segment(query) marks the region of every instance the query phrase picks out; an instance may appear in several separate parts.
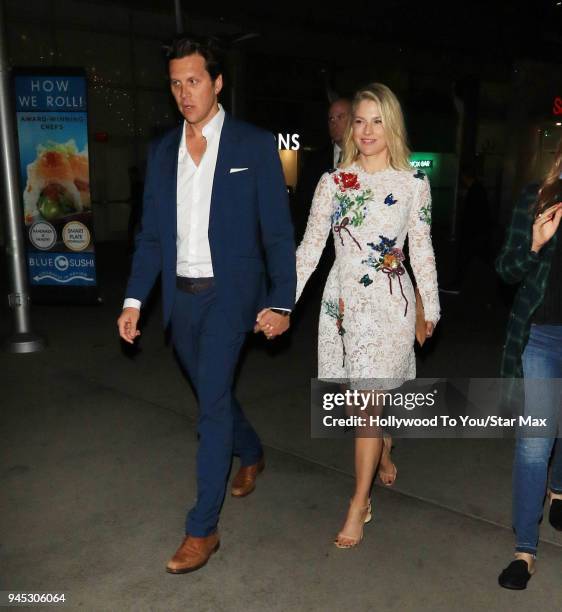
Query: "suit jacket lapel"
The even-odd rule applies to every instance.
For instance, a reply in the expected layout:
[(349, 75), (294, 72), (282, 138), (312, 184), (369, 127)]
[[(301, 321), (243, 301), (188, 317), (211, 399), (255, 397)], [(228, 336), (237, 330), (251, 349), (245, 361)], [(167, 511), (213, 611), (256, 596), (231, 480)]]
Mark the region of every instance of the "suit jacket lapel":
[(236, 134), (235, 125), (230, 115), (226, 112), (220, 138), (218, 152), (213, 181), (211, 200), (209, 224), (209, 235), (211, 232), (215, 221), (217, 217), (217, 212), (220, 207), (220, 203), (228, 199), (224, 197), (227, 184), (227, 179), (231, 167), (233, 167), (233, 160), (235, 152)]
[(165, 216), (175, 237), (177, 229), (177, 181), (178, 159), (178, 151), (183, 132), (183, 123), (177, 129), (171, 136), (164, 152), (161, 167), (161, 184), (163, 188), (163, 200), (165, 203)]

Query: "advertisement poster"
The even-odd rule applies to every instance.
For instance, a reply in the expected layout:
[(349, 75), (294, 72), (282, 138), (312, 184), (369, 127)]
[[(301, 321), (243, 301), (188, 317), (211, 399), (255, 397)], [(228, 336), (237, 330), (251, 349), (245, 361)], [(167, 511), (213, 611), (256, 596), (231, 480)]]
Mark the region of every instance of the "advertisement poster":
[(30, 286), (96, 287), (96, 271), (89, 173), (87, 106), (87, 82), (84, 74), (38, 74), (15, 72), (14, 81), (15, 104), (20, 163), (20, 184), (23, 190), (23, 218), (25, 226), (26, 252)]

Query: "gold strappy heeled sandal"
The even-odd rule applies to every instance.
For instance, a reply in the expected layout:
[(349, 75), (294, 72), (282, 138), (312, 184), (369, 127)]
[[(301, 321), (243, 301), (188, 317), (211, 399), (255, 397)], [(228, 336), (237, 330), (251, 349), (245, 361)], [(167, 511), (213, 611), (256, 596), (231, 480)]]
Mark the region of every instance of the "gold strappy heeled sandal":
[[(349, 536), (341, 532), (337, 536), (333, 543), (337, 547), (343, 549), (353, 548), (359, 544), (363, 538), (363, 529), (362, 527), (360, 537), (356, 538), (352, 536)], [(371, 501), (369, 498), (369, 502), (367, 506), (356, 511), (365, 514), (363, 521), (363, 525), (366, 524), (372, 520), (372, 510)], [(348, 544), (343, 544), (341, 541), (342, 538), (352, 541)], [(351, 507), (351, 500), (350, 505)]]

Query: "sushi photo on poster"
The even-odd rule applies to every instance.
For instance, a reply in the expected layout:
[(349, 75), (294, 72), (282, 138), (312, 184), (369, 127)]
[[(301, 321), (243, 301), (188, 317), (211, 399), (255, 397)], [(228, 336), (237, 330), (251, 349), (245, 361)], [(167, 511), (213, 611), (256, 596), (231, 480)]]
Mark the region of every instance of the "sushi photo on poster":
[(22, 213), (25, 227), (28, 271), (31, 286), (70, 287), (96, 287), (96, 269), (89, 173), (87, 97), (87, 78), (78, 70), (67, 73), (47, 73), (40, 71), (15, 69), (14, 74), (14, 89), (23, 209)]

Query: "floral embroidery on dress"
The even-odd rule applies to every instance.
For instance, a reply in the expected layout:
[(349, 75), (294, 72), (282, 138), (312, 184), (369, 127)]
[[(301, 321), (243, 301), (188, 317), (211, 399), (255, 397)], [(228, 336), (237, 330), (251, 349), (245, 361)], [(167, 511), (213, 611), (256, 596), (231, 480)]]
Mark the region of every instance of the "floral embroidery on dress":
[(360, 186), (358, 175), (354, 173), (347, 173), (342, 171), (334, 176), (334, 181), (339, 187), (342, 192), (344, 192), (347, 190), (358, 190)]
[(346, 332), (343, 326), (344, 312), (345, 307), (343, 299), (340, 297), (337, 303), (336, 300), (322, 300), (325, 307), (325, 313), (336, 320), (336, 325), (337, 331), (341, 339), (343, 351), (343, 357), (342, 368), (345, 364), (346, 351), (343, 337)]
[(384, 201), (384, 202), (387, 206), (391, 206), (397, 203), (397, 200), (394, 198), (392, 193), (391, 193), (387, 195)]
[(429, 225), (431, 225), (431, 209), (430, 205), (426, 205), (419, 208), (419, 219), (423, 222)]
[(372, 199), (373, 195), (371, 189), (367, 189), (361, 190), (361, 186), (357, 174), (353, 173), (339, 172), (333, 175), (334, 183), (338, 186), (334, 196), (338, 203), (337, 207), (331, 217), (331, 220), (334, 232), (339, 236), (342, 246), (344, 245), (343, 234), (344, 231), (348, 234), (361, 251), (361, 246), (351, 232), (349, 226), (358, 227), (362, 224), (365, 218), (367, 210), (366, 203)]
[(397, 238), (392, 239), (379, 235), (380, 241), (378, 244), (372, 243), (366, 243), (374, 250), (369, 255), (367, 259), (361, 262), (379, 271), (381, 271), (388, 276), (390, 294), (393, 295), (392, 280), (397, 278), (400, 288), (400, 290), (405, 302), (405, 307), (404, 316), (406, 316), (408, 308), (408, 301), (403, 291), (401, 276), (406, 273), (402, 262), (406, 259), (401, 249), (396, 247)]
[(368, 287), (369, 285), (373, 283), (373, 281), (369, 276), (368, 274), (365, 274), (360, 280), (359, 282), (365, 286), (363, 287)]
[(397, 241), (397, 236), (393, 239), (389, 239), (382, 235), (379, 235), (380, 240), (379, 244), (367, 243), (372, 249), (378, 252), (383, 256), (390, 252), (395, 246)]

